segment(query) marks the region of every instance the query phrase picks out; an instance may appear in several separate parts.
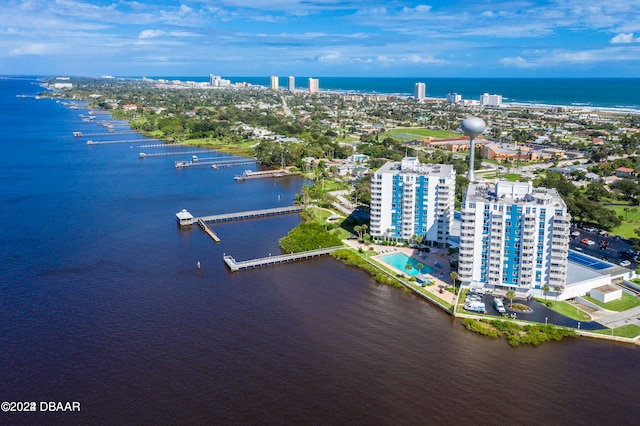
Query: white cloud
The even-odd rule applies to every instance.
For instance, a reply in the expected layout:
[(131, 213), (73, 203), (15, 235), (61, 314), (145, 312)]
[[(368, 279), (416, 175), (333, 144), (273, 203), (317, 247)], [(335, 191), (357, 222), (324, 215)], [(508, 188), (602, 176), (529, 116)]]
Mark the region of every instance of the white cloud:
[(537, 66), (533, 63), (526, 60), (523, 57), (519, 56), (517, 57), (506, 57), (499, 60), (500, 63), (507, 67), (526, 68), (532, 68)]
[(167, 33), (161, 30), (144, 30), (140, 33), (139, 38), (143, 39), (160, 37), (161, 36)]
[(10, 56), (35, 55), (44, 55), (53, 53), (48, 44), (42, 43), (30, 43), (14, 49), (10, 51)]
[(618, 43), (631, 43), (638, 40), (634, 40), (634, 34), (632, 33), (621, 33), (623, 34), (618, 34), (611, 39), (610, 42), (615, 44)]

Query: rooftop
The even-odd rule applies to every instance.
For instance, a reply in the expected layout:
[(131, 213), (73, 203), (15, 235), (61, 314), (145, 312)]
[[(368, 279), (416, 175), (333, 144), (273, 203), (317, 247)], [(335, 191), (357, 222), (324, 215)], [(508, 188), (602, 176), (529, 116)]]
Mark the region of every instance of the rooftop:
[(524, 206), (547, 205), (553, 207), (566, 209), (566, 205), (555, 188), (534, 188), (530, 182), (518, 182), (498, 181), (495, 185), (483, 183), (469, 185), (466, 195), (466, 201), (485, 202), (498, 202), (504, 204), (516, 204)]
[(379, 169), (375, 174), (402, 174), (406, 175), (411, 174), (432, 176), (441, 177), (449, 177), (453, 171), (453, 165), (427, 164), (423, 164), (415, 157), (406, 157), (400, 162), (388, 162)]

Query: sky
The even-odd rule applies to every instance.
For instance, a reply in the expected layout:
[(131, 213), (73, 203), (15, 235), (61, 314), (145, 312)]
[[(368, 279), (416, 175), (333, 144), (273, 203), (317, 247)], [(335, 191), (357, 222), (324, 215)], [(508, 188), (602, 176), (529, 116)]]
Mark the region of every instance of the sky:
[(137, 76), (266, 76), (270, 75), (384, 77), (640, 77), (640, 0), (553, 0), (531, 1), (455, 0), (410, 1), (394, 0), (177, 0), (3, 0), (0, 15), (0, 75)]

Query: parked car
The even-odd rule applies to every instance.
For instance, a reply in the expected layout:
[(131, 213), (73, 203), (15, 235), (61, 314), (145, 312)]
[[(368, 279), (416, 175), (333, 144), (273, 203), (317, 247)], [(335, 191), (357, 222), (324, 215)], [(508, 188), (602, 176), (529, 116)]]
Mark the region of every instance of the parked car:
[(505, 313), (506, 311), (506, 310), (503, 303), (501, 299), (497, 298), (495, 298), (494, 301), (494, 308), (500, 313)]
[(573, 231), (572, 233), (571, 231), (571, 236), (572, 236), (576, 237), (580, 235), (580, 232), (578, 231)]
[(604, 237), (608, 237), (610, 235), (605, 231), (603, 230), (599, 232), (599, 236), (600, 235)]
[(590, 246), (595, 245), (595, 241), (591, 240), (589, 240), (585, 243)]
[(589, 239), (585, 237), (585, 239), (584, 237), (581, 241), (582, 244), (588, 244), (589, 240), (590, 241)]
[(624, 260), (618, 264), (621, 266), (626, 267), (627, 267), (631, 265), (631, 262), (628, 260)]

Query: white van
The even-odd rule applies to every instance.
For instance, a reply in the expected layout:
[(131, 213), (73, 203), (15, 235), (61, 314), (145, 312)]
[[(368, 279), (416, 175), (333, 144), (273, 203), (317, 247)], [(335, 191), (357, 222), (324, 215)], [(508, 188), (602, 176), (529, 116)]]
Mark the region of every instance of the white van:
[(464, 304), (464, 310), (471, 312), (473, 312), (484, 313), (486, 309), (485, 303), (477, 301), (469, 301)]
[(502, 300), (497, 298), (495, 298), (493, 304), (495, 309), (500, 313), (505, 313), (506, 311)]

